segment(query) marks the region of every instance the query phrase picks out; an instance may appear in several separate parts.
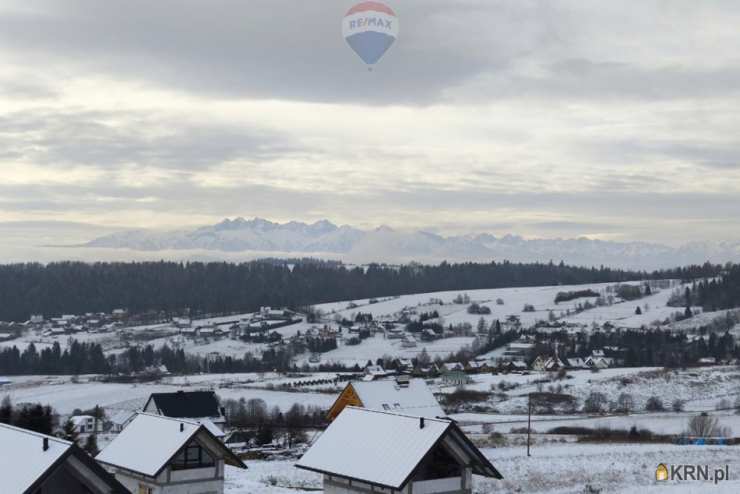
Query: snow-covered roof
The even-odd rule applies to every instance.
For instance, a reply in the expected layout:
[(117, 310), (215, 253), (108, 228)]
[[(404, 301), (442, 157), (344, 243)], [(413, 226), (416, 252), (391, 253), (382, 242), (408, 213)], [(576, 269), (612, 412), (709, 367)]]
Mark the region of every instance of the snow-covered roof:
[(449, 371), (456, 370), (462, 370), (464, 369), (463, 365), (459, 362), (453, 362), (449, 363), (445, 363), (442, 365), (444, 369)]
[(318, 439), (295, 466), (299, 468), (366, 482), (393, 489), (402, 489), (418, 465), (435, 446), (445, 437), (449, 437), (458, 444), (467, 456), (466, 460), (478, 474), (501, 478), (496, 470), (464, 436), (457, 426), (451, 421), (407, 416), (352, 407), (347, 407)]
[(360, 399), (365, 408), (382, 411), (391, 411), (410, 415), (430, 417), (442, 417), (446, 415), (423, 379), (410, 379), (407, 386), (401, 386), (394, 380), (385, 380), (366, 382), (353, 382), (352, 386)]
[(364, 371), (368, 374), (375, 375), (385, 375), (386, 373), (385, 369), (382, 366), (378, 365), (375, 365), (371, 366), (367, 366)]
[(126, 424), (129, 420), (130, 421), (137, 413), (129, 410), (120, 410), (110, 417), (110, 420), (113, 424), (122, 425)]
[(96, 461), (119, 467), (151, 477), (155, 477), (160, 472), (182, 447), (189, 443), (194, 437), (202, 432), (213, 439), (213, 443), (227, 458), (227, 463), (246, 468), (242, 462), (227, 448), (209, 432), (206, 426), (193, 421), (143, 413), (138, 413), (131, 423), (96, 457)]
[(212, 434), (218, 438), (224, 438), (225, 434), (211, 419), (207, 418), (197, 419), (196, 421), (205, 427)]
[(217, 397), (213, 391), (184, 391), (180, 390), (176, 392), (164, 393), (152, 393), (144, 408), (147, 411), (149, 403), (153, 402), (155, 406), (163, 415), (171, 417), (193, 418), (208, 417), (220, 417), (221, 413)]
[(69, 441), (0, 423), (0, 484), (3, 493), (15, 493), (36, 492), (69, 456), (74, 456), (77, 461), (72, 464), (66, 463), (67, 468), (78, 469), (94, 476), (111, 490), (105, 492), (122, 494), (128, 491), (78, 447)]
[[(3, 492), (22, 493), (32, 486), (53, 465), (68, 452), (73, 443), (4, 424), (0, 424), (0, 480)], [(43, 438), (48, 438), (48, 450), (43, 450)]]

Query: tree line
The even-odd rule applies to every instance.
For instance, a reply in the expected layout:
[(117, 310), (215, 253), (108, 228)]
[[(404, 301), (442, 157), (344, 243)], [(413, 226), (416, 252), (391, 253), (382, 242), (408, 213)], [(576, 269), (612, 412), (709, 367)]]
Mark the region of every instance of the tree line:
[(695, 283), (691, 287), (687, 287), (683, 299), (674, 300), (675, 304), (683, 302), (688, 306), (700, 306), (706, 311), (716, 311), (740, 307), (740, 265), (731, 265), (717, 277), (702, 280)]
[(715, 276), (722, 268), (708, 264), (649, 273), (600, 267), (584, 268), (552, 263), (519, 263), (503, 262), (389, 266), (376, 264), (365, 267), (353, 267), (322, 261), (290, 263), (263, 260), (241, 263), (159, 262), (102, 263), (60, 262), (45, 264), (31, 263), (0, 265), (0, 320), (21, 322), (27, 320), (30, 314), (42, 314), (47, 317), (92, 312), (109, 312), (117, 308), (127, 308), (133, 314), (152, 312), (177, 315), (187, 308), (192, 315), (257, 310), (260, 306), (298, 307), (332, 301), (448, 290), (632, 281), (649, 278), (669, 278), (692, 279)]

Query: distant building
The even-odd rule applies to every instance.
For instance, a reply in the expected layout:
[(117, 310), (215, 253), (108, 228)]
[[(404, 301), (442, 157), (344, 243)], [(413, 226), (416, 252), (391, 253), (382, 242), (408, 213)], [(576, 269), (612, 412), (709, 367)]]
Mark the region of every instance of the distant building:
[(88, 415), (80, 415), (76, 416), (72, 416), (70, 420), (74, 426), (75, 431), (80, 434), (87, 434), (95, 432), (102, 432), (102, 428), (103, 424), (101, 420), (98, 420), (96, 425), (95, 417)]
[(40, 314), (34, 314), (30, 316), (29, 322), (33, 324), (40, 324), (44, 322), (44, 316)]
[(348, 383), (330, 409), (327, 416), (329, 421), (333, 420), (348, 406), (360, 407), (374, 410), (394, 412), (417, 416), (423, 416), (431, 418), (447, 416), (430, 390), (423, 379), (412, 379), (399, 382), (390, 379), (370, 382), (361, 381)]
[(224, 490), (224, 469), (226, 464), (241, 468), (246, 468), (243, 462), (204, 426), (196, 422), (140, 413), (95, 459), (116, 477), (132, 494), (176, 494), (207, 493), (222, 494)]
[(192, 392), (179, 391), (171, 393), (155, 393), (151, 394), (144, 407), (142, 412), (176, 418), (183, 418), (201, 421), (208, 419), (214, 424), (220, 427), (226, 423), (224, 409), (220, 407), (217, 397), (213, 391), (196, 391)]
[(111, 425), (110, 432), (116, 433), (120, 433), (136, 416), (136, 412), (131, 411), (127, 410), (121, 410), (110, 417), (110, 421)]
[(386, 371), (382, 366), (378, 365), (369, 365), (365, 367), (363, 380), (370, 381), (383, 378), (393, 374), (393, 372)]
[(127, 489), (80, 448), (76, 444), (53, 437), (6, 425), (0, 423), (0, 485), (2, 493), (45, 494), (69, 493), (130, 494)]
[(296, 467), (322, 474), (324, 494), (366, 494), (371, 492), (408, 494), (419, 493), (472, 494), (473, 474), (499, 479), (503, 476), (452, 421), (409, 416), (351, 407), (339, 415), (297, 463)]
[(112, 316), (115, 318), (120, 319), (124, 318), (128, 315), (128, 311), (125, 309), (120, 308), (118, 309), (114, 309), (112, 312)]
[(585, 362), (585, 359), (578, 357), (568, 357), (565, 361), (568, 368), (575, 369), (583, 369), (588, 367)]

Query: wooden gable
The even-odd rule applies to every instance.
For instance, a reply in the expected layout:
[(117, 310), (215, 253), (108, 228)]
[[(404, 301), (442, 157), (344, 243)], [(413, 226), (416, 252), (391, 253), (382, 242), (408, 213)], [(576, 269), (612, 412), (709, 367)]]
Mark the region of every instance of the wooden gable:
[(351, 383), (349, 383), (342, 392), (332, 406), (327, 415), (328, 422), (332, 422), (346, 406), (364, 407), (364, 406), (357, 393)]

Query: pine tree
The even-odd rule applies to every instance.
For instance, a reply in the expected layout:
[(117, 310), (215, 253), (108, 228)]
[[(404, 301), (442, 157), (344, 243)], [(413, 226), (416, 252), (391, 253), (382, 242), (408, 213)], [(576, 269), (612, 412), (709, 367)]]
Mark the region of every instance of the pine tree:
[(13, 419), (13, 409), (11, 401), (9, 396), (5, 396), (2, 401), (0, 405), (0, 423), (12, 424)]
[(68, 419), (63, 426), (61, 437), (66, 440), (72, 442), (77, 443), (79, 439), (79, 436), (71, 419)]
[(88, 435), (85, 441), (83, 448), (87, 453), (94, 457), (99, 453), (99, 450), (97, 442), (96, 434), (92, 434)]

